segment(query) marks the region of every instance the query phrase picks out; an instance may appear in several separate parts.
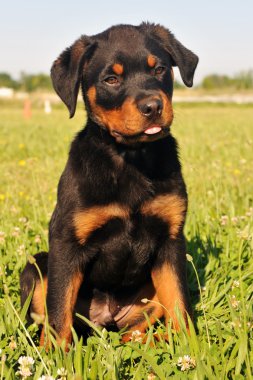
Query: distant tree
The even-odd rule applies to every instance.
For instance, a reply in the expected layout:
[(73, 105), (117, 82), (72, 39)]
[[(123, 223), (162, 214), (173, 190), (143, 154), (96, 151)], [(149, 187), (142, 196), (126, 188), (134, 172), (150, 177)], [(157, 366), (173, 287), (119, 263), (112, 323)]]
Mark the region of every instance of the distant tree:
[(28, 92), (31, 92), (40, 89), (51, 90), (52, 88), (51, 80), (49, 76), (45, 74), (39, 73), (41, 74), (32, 75), (24, 73), (21, 73), (21, 77), (20, 82), (22, 89)]
[(10, 74), (3, 72), (1, 73), (0, 74), (0, 87), (6, 87), (16, 89), (20, 88), (19, 87), (19, 83), (12, 78)]
[(235, 85), (237, 89), (249, 89), (253, 88), (253, 70), (247, 70), (249, 71), (244, 71), (236, 75), (234, 79)]
[(231, 87), (229, 86), (233, 85), (233, 79), (225, 75), (212, 74), (207, 76), (203, 79), (201, 86), (205, 89), (214, 89), (218, 88)]
[(207, 90), (214, 89), (228, 88), (232, 88), (240, 90), (245, 89), (249, 89), (253, 88), (253, 70), (249, 70), (247, 71), (243, 71), (233, 77), (230, 77), (226, 75), (222, 75), (214, 74), (206, 76), (202, 81), (201, 86), (202, 87)]

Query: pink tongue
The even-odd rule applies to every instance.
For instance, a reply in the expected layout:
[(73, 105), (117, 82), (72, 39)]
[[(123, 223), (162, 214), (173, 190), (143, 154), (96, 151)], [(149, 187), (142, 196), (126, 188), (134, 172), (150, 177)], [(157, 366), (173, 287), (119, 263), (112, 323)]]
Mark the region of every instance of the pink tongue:
[(152, 127), (151, 127), (145, 130), (144, 133), (147, 134), (151, 134), (149, 135), (155, 134), (161, 131), (162, 128), (159, 126), (154, 126)]

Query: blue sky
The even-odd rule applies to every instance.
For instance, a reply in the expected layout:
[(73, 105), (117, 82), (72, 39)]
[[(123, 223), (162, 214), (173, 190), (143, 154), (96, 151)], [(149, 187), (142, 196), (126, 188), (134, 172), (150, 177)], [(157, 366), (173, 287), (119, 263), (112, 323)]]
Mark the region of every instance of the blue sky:
[(124, 0), (88, 0), (9, 0), (0, 2), (1, 19), (0, 26), (0, 72), (6, 71), (17, 77), (21, 71), (32, 73), (42, 72), (49, 73), (52, 62), (64, 48), (68, 46), (82, 34), (93, 35), (114, 24), (124, 23), (137, 24), (143, 21), (150, 21), (159, 23), (169, 28), (183, 44), (199, 55), (200, 61), (196, 76), (196, 82), (200, 81), (203, 76), (213, 72), (232, 75), (243, 70), (253, 69), (253, 0), (208, 0)]

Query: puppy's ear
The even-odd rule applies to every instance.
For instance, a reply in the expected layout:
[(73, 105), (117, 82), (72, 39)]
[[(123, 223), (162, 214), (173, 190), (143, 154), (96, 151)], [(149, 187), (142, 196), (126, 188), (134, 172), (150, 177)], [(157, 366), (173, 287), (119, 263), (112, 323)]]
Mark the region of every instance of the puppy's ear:
[(169, 30), (165, 28), (158, 24), (140, 24), (143, 29), (147, 31), (159, 42), (166, 51), (168, 51), (172, 59), (172, 66), (178, 66), (182, 79), (186, 86), (192, 87), (194, 74), (196, 68), (198, 63), (198, 58), (195, 54), (180, 43)]
[(74, 116), (76, 108), (77, 98), (82, 77), (85, 63), (89, 60), (95, 48), (95, 44), (90, 37), (85, 36), (81, 36), (75, 43), (64, 51), (62, 53), (59, 58), (55, 60), (51, 69), (51, 77), (54, 89), (59, 96), (69, 109), (70, 117), (71, 119)]

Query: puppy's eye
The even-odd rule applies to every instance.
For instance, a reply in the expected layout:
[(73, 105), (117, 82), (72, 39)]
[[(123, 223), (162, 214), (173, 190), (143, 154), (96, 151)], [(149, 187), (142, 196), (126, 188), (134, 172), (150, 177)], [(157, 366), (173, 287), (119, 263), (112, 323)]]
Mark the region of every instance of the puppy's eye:
[(111, 76), (107, 77), (105, 80), (104, 78), (104, 82), (106, 82), (106, 84), (113, 86), (119, 85), (120, 82), (119, 81), (117, 77), (113, 76)]
[(162, 75), (160, 74), (164, 73), (165, 69), (165, 67), (161, 66), (159, 66), (155, 68), (155, 75)]

